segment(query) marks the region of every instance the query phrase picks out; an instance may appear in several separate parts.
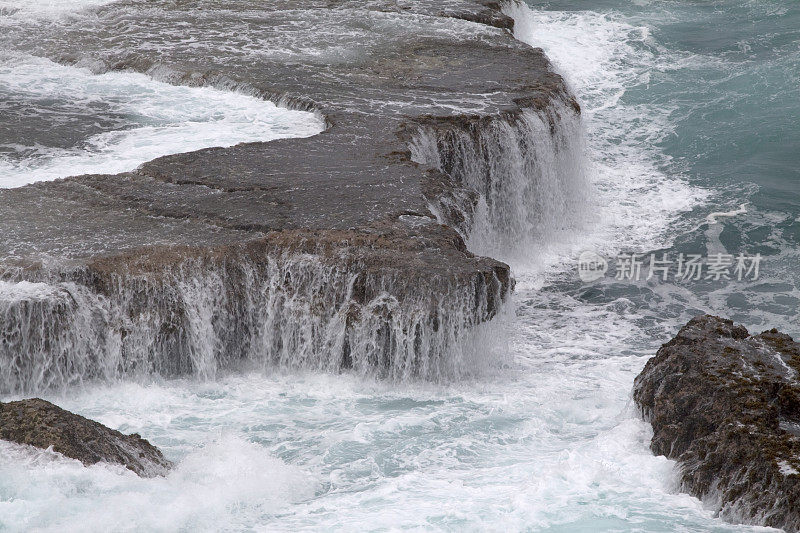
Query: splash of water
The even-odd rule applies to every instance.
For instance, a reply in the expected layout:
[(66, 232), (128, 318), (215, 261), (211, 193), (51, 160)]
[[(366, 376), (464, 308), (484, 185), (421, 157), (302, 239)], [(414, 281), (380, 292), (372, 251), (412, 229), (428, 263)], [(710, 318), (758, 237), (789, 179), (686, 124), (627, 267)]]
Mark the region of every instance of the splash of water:
[[(558, 99), (543, 109), (526, 108), (517, 114), (506, 114), (465, 124), (455, 123), (420, 128), (411, 143), (412, 159), (418, 163), (431, 165), (443, 172), (459, 186), (478, 193), (470, 203), (470, 195), (461, 195), (462, 201), (448, 199), (433, 208), (442, 222), (459, 228), (470, 250), (478, 254), (500, 258), (513, 264), (524, 263), (539, 243), (558, 238), (559, 234), (572, 233), (581, 226), (589, 184), (586, 173), (583, 144), (585, 137), (579, 113), (573, 103)], [(455, 211), (459, 216), (447, 215)]]
[(109, 379), (153, 373), (168, 376), (188, 374), (211, 379), (221, 370), (247, 366), (339, 372), (343, 369), (393, 379), (421, 378), (435, 380), (456, 378), (480, 367), (490, 342), (480, 342), (492, 330), (479, 325), (496, 314), (506, 288), (496, 277), (474, 278), (462, 286), (463, 280), (432, 279), (422, 283), (392, 272), (371, 273), (362, 266), (343, 264), (315, 254), (252, 250), (219, 258), (187, 258), (177, 266), (139, 273), (100, 275), (82, 270), (44, 274), (36, 283), (12, 279), (0, 283), (0, 392), (30, 392), (97, 379)]

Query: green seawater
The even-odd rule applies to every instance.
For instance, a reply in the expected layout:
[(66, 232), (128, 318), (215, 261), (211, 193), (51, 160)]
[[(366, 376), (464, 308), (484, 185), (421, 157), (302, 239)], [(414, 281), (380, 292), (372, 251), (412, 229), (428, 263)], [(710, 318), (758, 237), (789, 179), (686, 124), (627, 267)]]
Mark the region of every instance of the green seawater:
[[(665, 252), (676, 270), (679, 254), (698, 254), (706, 261), (717, 254), (733, 256), (729, 279), (708, 280), (705, 271), (700, 280), (678, 280), (673, 269), (667, 282), (638, 283), (614, 279), (614, 269), (583, 296), (587, 302), (628, 296), (634, 308), (655, 324), (669, 324), (668, 331), (698, 312), (714, 312), (744, 324), (753, 331), (777, 327), (797, 337), (800, 332), (800, 3), (758, 0), (678, 1), (605, 1), (529, 2), (535, 22), (526, 39), (551, 55), (583, 104), (590, 136), (603, 137), (603, 153), (595, 157), (610, 166), (629, 165), (637, 150), (658, 175), (649, 182), (648, 190), (626, 191), (629, 212), (639, 211), (637, 222), (643, 226), (671, 201), (676, 202), (675, 214), (645, 235), (662, 234), (660, 243), (634, 237), (621, 240), (611, 253), (641, 253), (645, 278), (650, 254), (661, 260)], [(734, 268), (741, 253), (749, 269), (756, 254), (761, 256), (758, 276), (753, 272), (739, 280)], [(682, 191), (669, 191), (656, 203), (646, 196), (667, 181), (687, 185)], [(585, 76), (586, 69), (609, 67), (616, 71), (610, 76)], [(682, 195), (695, 197), (694, 205), (681, 208)], [(613, 148), (628, 145), (626, 157), (619, 158)]]

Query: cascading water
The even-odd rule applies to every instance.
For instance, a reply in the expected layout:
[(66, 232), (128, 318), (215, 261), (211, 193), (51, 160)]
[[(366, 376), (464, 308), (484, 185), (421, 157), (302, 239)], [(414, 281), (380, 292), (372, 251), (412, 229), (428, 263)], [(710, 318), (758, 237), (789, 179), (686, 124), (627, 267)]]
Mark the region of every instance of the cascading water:
[[(391, 270), (367, 275), (362, 265), (341, 263), (315, 254), (266, 251), (260, 256), (240, 254), (220, 262), (177, 258), (170, 266), (156, 272), (131, 273), (123, 269), (105, 277), (90, 270), (51, 265), (35, 271), (3, 273), (0, 288), (0, 394), (28, 394), (90, 381), (149, 375), (215, 377), (221, 370), (253, 366), (338, 372), (343, 369), (395, 379), (420, 378), (443, 381), (476, 371), (482, 361), (467, 361), (480, 352), (481, 323), (497, 314), (497, 303), (505, 298), (508, 286), (493, 277), (454, 281), (434, 280), (414, 284)], [(224, 78), (202, 78), (220, 88), (181, 86), (201, 82), (155, 64), (146, 74), (113, 71), (101, 60), (82, 62), (93, 70), (63, 65), (24, 53), (4, 52), (0, 74), (0, 93), (7, 92), (7, 108), (23, 117), (31, 106), (39, 110), (44, 122), (30, 127), (43, 141), (0, 146), (0, 187), (11, 187), (83, 173), (132, 171), (141, 162), (168, 153), (247, 142), (310, 136), (323, 130), (324, 117), (300, 101), (282, 102), (313, 113), (302, 113), (276, 107)], [(11, 14), (0, 21), (16, 31), (19, 21), (61, 19), (70, 13), (42, 3), (5, 2), (1, 7)]]
[(453, 226), (461, 232), (470, 250), (477, 254), (500, 258), (516, 265), (526, 263), (533, 249), (543, 242), (558, 239), (560, 234), (573, 233), (583, 222), (586, 197), (589, 191), (584, 148), (584, 134), (577, 105), (568, 96), (543, 108), (525, 108), (521, 111), (465, 123), (447, 122), (419, 128), (411, 142), (412, 159), (416, 162), (433, 166), (448, 175), (455, 184), (477, 193), (475, 197), (462, 194), (460, 201), (450, 198), (436, 199), (432, 208), (442, 222)]
[[(112, 275), (102, 280), (84, 271), (47, 273), (40, 282), (6, 280), (0, 283), (0, 393), (29, 393), (93, 379), (109, 379), (153, 373), (166, 376), (193, 374), (202, 378), (214, 378), (219, 370), (252, 366), (337, 372), (343, 369), (395, 379), (420, 378), (435, 380), (451, 379), (475, 371), (482, 344), (480, 323), (495, 314), (504, 289), (496, 277), (472, 279), (470, 289), (445, 279), (410, 284), (402, 275), (390, 272), (370, 273), (363, 265), (338, 263), (315, 254), (266, 251), (259, 247), (219, 258), (190, 258), (156, 271)], [(431, 300), (431, 290), (441, 296)]]
[[(140, 432), (177, 464), (168, 477), (144, 480), (104, 464), (88, 468), (50, 452), (0, 442), (0, 530), (358, 530), (745, 531), (751, 528), (727, 525), (698, 500), (676, 492), (672, 462), (649, 451), (651, 429), (630, 406), (630, 386), (646, 360), (693, 311), (742, 308), (740, 320), (797, 333), (796, 277), (798, 216), (792, 128), (771, 128), (796, 115), (795, 51), (797, 11), (788, 4), (727, 0), (713, 3), (605, 1), (602, 10), (574, 0), (553, 0), (545, 9), (508, 6), (517, 37), (544, 50), (581, 100), (589, 163), (573, 158), (583, 151), (580, 121), (569, 103), (481, 120), (468, 118), (420, 126), (411, 140), (414, 159), (430, 168), (445, 194), (428, 198), (441, 221), (459, 229), (472, 250), (495, 253), (513, 263), (517, 279), (514, 326), (492, 337), (492, 324), (464, 330), (474, 317), (463, 310), (497, 297), (491, 277), (466, 284), (483, 296), (449, 293), (433, 280), (386, 271), (365, 279), (352, 274), (363, 267), (311, 249), (285, 256), (266, 249), (249, 257), (186, 258), (179, 266), (106, 277), (55, 268), (41, 275), (5, 273), (1, 287), (0, 363), (13, 362), (12, 372), (0, 375), (3, 402), (34, 391), (64, 407), (127, 433)], [(768, 279), (745, 292), (740, 284), (720, 287), (709, 297), (690, 285), (617, 282), (611, 276), (587, 286), (575, 278), (575, 251), (594, 250), (609, 257), (621, 250), (677, 253), (705, 235), (691, 233), (711, 212), (732, 211), (747, 199), (747, 213), (724, 219), (716, 240), (729, 246), (740, 237), (770, 259)], [(772, 144), (787, 166), (784, 175), (761, 171), (750, 147), (760, 146), (759, 123), (788, 140)], [(176, 29), (211, 59), (217, 54), (211, 33), (191, 24)], [(259, 13), (264, 2), (226, 3), (221, 35), (231, 20)], [(136, 24), (137, 11), (149, 2), (136, 1), (108, 10), (124, 24)], [(737, 129), (724, 121), (706, 137), (713, 120), (741, 113), (756, 127)], [(254, 37), (266, 25), (256, 16), (255, 30), (241, 39), (259, 53), (271, 51)], [(754, 99), (748, 88), (761, 84), (785, 88), (785, 93)], [(506, 342), (511, 355), (498, 366), (486, 346)], [(764, 176), (762, 193), (742, 184), (742, 170)], [(752, 35), (750, 19), (765, 18), (776, 36)], [(438, 349), (467, 334), (462, 352)], [(336, 43), (328, 48), (339, 62), (351, 50)], [(728, 17), (734, 31), (709, 33)], [(394, 58), (381, 68), (406, 67)], [(307, 18), (292, 2), (295, 19)], [(307, 20), (320, 20), (316, 5)], [(431, 304), (432, 293), (448, 295)]]

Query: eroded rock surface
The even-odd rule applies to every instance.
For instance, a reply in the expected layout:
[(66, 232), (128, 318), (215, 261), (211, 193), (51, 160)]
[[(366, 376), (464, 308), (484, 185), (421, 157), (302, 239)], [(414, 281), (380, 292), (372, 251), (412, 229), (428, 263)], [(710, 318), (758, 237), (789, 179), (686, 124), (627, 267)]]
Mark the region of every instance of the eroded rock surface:
[[(496, 3), (483, 0), (259, 1), (122, 0), (62, 20), (11, 27), (0, 39), (5, 48), (103, 72), (113, 70), (142, 72), (171, 83), (239, 90), (323, 115), (328, 129), (314, 137), (245, 144), (161, 157), (125, 174), (81, 176), (0, 191), (0, 362), (0, 391), (28, 392), (122, 372), (198, 373), (205, 375), (240, 361), (329, 370), (352, 368), (397, 377), (447, 378), (465, 357), (459, 344), (472, 329), (495, 316), (513, 287), (508, 264), (468, 252), (464, 239), (472, 212), (483, 190), (503, 193), (501, 153), (480, 143), (495, 132), (512, 132), (525, 113), (541, 113), (547, 136), (563, 115), (577, 116), (576, 103), (541, 51), (516, 41), (508, 30), (513, 24)], [(461, 168), (438, 160), (412, 162), (411, 145), (421, 128), (448, 161), (459, 155), (454, 128), (475, 139), (476, 158), (486, 161), (471, 181), (438, 168)], [(522, 165), (538, 161), (528, 144), (516, 148)], [(496, 197), (518, 201), (513, 189)]]
[(720, 510), (721, 516), (730, 521), (770, 526), (792, 531), (800, 531), (800, 381), (800, 344), (773, 329), (753, 336), (743, 327), (718, 317), (707, 315), (691, 320), (674, 339), (662, 346), (635, 381), (634, 400), (653, 427), (654, 434), (650, 445), (653, 452), (679, 461), (681, 489), (692, 493)]
[(0, 404), (0, 439), (44, 449), (50, 448), (63, 455), (80, 461), (87, 466), (102, 462), (122, 465), (143, 477), (165, 475), (172, 465), (157, 448), (137, 434), (126, 435), (106, 427), (101, 424), (64, 410), (47, 401), (36, 398)]

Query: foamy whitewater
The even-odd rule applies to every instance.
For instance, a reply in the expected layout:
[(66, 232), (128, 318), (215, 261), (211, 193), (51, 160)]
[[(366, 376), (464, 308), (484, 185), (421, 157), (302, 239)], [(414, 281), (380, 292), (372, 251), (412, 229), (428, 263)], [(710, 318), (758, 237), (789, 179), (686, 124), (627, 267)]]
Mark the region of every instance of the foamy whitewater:
[[(752, 17), (774, 26), (775, 16), (800, 21), (798, 11), (770, 11), (757, 2), (726, 0), (724, 25), (702, 6), (609, 0), (596, 12), (587, 2), (560, 0), (542, 6), (509, 5), (518, 39), (543, 48), (579, 98), (583, 112), (572, 141), (584, 151), (582, 160), (561, 167), (580, 171), (588, 192), (578, 205), (568, 202), (544, 218), (534, 241), (500, 253), (514, 268), (517, 284), (513, 315), (497, 328), (510, 353), (478, 375), (452, 383), (390, 382), (353, 375), (274, 370), (218, 375), (212, 380), (147, 378), (82, 385), (44, 397), (57, 404), (126, 433), (139, 432), (178, 464), (165, 479), (142, 479), (121, 468), (104, 465), (86, 467), (52, 453), (0, 442), (0, 528), (11, 531), (130, 530), (175, 531), (419, 530), (544, 531), (753, 531), (760, 528), (726, 525), (697, 499), (675, 491), (673, 462), (650, 454), (650, 427), (640, 419), (629, 398), (633, 380), (650, 356), (696, 312), (711, 311), (730, 316), (757, 331), (774, 326), (798, 337), (800, 200), (793, 169), (754, 168), (752, 159), (741, 160), (744, 132), (724, 124), (726, 110), (736, 108), (753, 122), (793, 114), (767, 105), (798, 105), (790, 79), (764, 104), (756, 107), (743, 94), (775, 64), (796, 66), (798, 54), (746, 34)], [(154, 112), (135, 126), (97, 133), (79, 155), (38, 151), (16, 162), (5, 187), (26, 183), (25, 164), (38, 165), (37, 173), (112, 172), (109, 159), (131, 158), (128, 167), (153, 157), (144, 147), (149, 140), (174, 152), (198, 148), (169, 128), (197, 127), (207, 146), (266, 138), (278, 131), (291, 135), (311, 135), (311, 125), (292, 115), (284, 124), (278, 110), (240, 95), (162, 85), (147, 78), (126, 74), (97, 76), (69, 67), (25, 68), (43, 60), (24, 58), (0, 65), (0, 92), (26, 71), (36, 96), (71, 85), (85, 98), (113, 102), (112, 91), (123, 87), (139, 96), (123, 114)], [(576, 257), (586, 249), (611, 257), (618, 253), (697, 253), (718, 249), (765, 254), (762, 281), (750, 284), (693, 284), (615, 281), (611, 275), (589, 285), (576, 276)], [(691, 36), (737, 24), (743, 34), (715, 45), (697, 43)], [(470, 245), (474, 250), (492, 246), (476, 232)], [(576, 178), (543, 173), (544, 179)], [(792, 148), (775, 141), (775, 152)], [(202, 129), (218, 120), (226, 127)], [(44, 70), (52, 79), (32, 78)], [(94, 142), (105, 134), (115, 141)]]
[[(46, 120), (46, 128), (52, 128), (52, 137), (36, 144), (0, 142), (0, 188), (18, 187), (29, 183), (84, 174), (112, 174), (135, 170), (140, 164), (164, 155), (218, 146), (230, 146), (240, 143), (315, 135), (324, 129), (323, 121), (313, 113), (289, 110), (250, 95), (205, 87), (176, 86), (157, 81), (143, 74), (124, 72), (110, 72), (98, 75), (85, 68), (60, 65), (46, 59), (14, 53), (0, 53), (0, 107), (13, 116), (18, 113), (21, 120)], [(10, 132), (17, 138), (19, 131)]]

